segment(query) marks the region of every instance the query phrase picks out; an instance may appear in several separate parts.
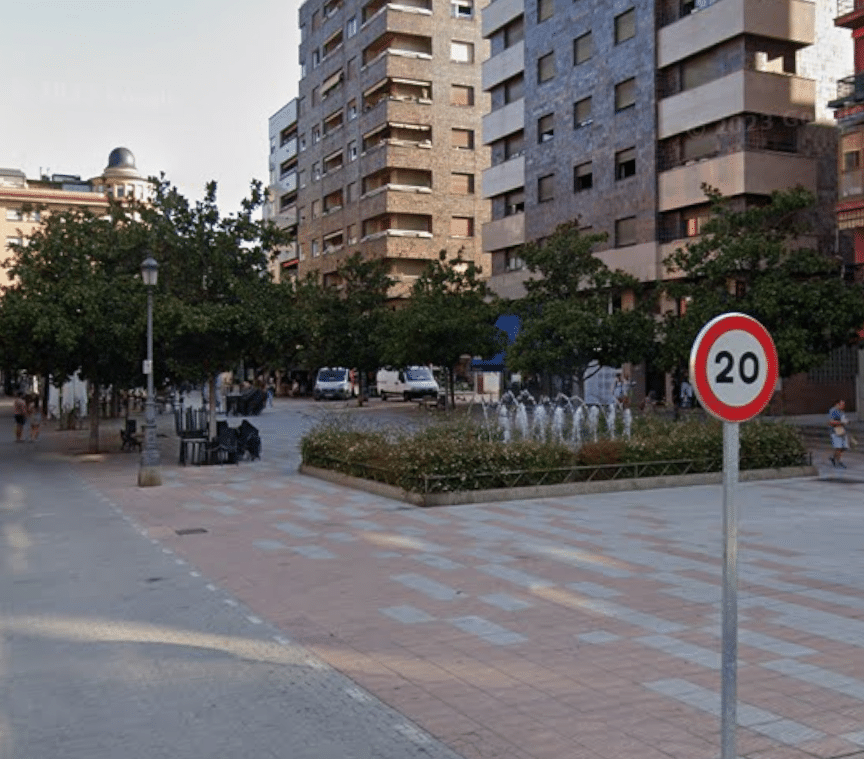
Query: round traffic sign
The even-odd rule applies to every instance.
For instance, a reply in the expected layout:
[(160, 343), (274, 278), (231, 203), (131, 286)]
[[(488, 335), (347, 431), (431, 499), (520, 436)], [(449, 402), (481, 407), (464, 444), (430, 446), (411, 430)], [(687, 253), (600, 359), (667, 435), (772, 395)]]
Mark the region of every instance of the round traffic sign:
[(739, 313), (727, 313), (714, 318), (703, 327), (693, 344), (690, 356), (690, 374), (696, 394), (702, 406), (715, 417), (728, 422), (746, 421), (762, 411), (772, 396), (778, 376), (778, 359), (775, 345), (770, 335), (763, 325), (752, 317)]

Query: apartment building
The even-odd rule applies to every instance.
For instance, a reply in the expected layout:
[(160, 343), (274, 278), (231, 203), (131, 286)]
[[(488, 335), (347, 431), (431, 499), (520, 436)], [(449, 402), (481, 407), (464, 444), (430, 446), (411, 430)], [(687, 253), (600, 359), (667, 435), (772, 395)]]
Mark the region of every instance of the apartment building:
[[(844, 35), (833, 28), (833, 2), (826, 0), (494, 0), (483, 12), (482, 32), (491, 44), (490, 58), (483, 65), (483, 88), (491, 94), (491, 111), (483, 120), (483, 142), (491, 148), (491, 166), (483, 177), (483, 195), (492, 202), (492, 218), (483, 231), (483, 249), (492, 256), (493, 286), (503, 294), (518, 295), (524, 277), (516, 246), (549, 234), (559, 223), (576, 218), (589, 230), (608, 233), (608, 242), (597, 251), (600, 258), (649, 282), (664, 278), (663, 257), (697, 234), (709, 211), (701, 184), (711, 184), (742, 207), (761, 202), (772, 190), (802, 184), (828, 204), (836, 186), (835, 134), (818, 94), (851, 69), (851, 56), (844, 53)], [(819, 231), (824, 245), (834, 244), (831, 220)]]
[[(43, 215), (72, 208), (85, 208), (95, 213), (108, 208), (108, 197), (119, 199), (150, 199), (153, 189), (151, 183), (137, 171), (133, 152), (121, 146), (111, 151), (105, 168), (100, 175), (83, 181), (80, 175), (54, 174), (42, 176), (37, 179), (28, 179), (22, 169), (0, 169), (0, 262), (8, 257), (10, 244), (24, 242), (41, 223)], [(5, 269), (0, 265), (0, 287), (10, 283)]]
[(269, 170), (268, 201), (263, 210), (264, 218), (270, 220), (293, 235), (293, 242), (280, 252), (270, 267), (275, 281), (279, 282), (286, 278), (296, 278), (298, 267), (297, 235), (298, 219), (297, 205), (298, 193), (298, 102), (295, 98), (277, 111), (268, 121), (270, 153)]
[(336, 268), (352, 253), (386, 260), (397, 286), (393, 295), (404, 295), (425, 264), (442, 250), (478, 263), (488, 273), (490, 260), (481, 246), (480, 232), (488, 220), (488, 205), (479, 189), (483, 172), (489, 165), (489, 151), (481, 139), (481, 119), (490, 99), (481, 86), (480, 65), (489, 47), (481, 32), (478, 0), (308, 0), (299, 9), (301, 74), (297, 114), (298, 150), (297, 170), (298, 272), (320, 271), (324, 282), (336, 282)]

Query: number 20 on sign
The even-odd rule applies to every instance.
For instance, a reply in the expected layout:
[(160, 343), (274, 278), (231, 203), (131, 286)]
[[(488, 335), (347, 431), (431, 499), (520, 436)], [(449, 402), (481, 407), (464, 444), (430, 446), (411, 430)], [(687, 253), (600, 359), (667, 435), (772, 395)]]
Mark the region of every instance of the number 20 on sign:
[(762, 411), (773, 394), (778, 374), (778, 360), (775, 345), (769, 333), (756, 319), (740, 313), (727, 313), (713, 319), (703, 327), (693, 344), (690, 356), (690, 375), (695, 392), (704, 409), (724, 422), (723, 437), (723, 552), (721, 692), (721, 759), (737, 759), (736, 738), (737, 706), (737, 515), (734, 496), (739, 466), (739, 423), (752, 418)]

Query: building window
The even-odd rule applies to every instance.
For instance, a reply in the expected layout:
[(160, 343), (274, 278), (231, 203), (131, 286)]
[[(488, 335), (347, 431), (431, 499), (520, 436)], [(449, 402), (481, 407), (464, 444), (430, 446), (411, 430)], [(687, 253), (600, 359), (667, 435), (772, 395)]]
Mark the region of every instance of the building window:
[(352, 141), (348, 143), (348, 161), (350, 162), (356, 160), (358, 152), (357, 151), (357, 141)]
[(320, 179), (320, 170), (318, 162), (314, 162), (311, 167), (312, 179), (314, 181)]
[(516, 271), (524, 269), (524, 260), (519, 256), (520, 248), (516, 247), (506, 249), (505, 254), (505, 264), (507, 271)]
[(450, 237), (474, 237), (474, 219), (470, 217), (452, 217), (450, 227)]
[(352, 57), (347, 61), (346, 70), (346, 79), (350, 81), (356, 77), (356, 57)]
[(554, 121), (553, 123), (554, 114), (550, 113), (542, 116), (538, 119), (538, 143), (544, 143), (553, 139), (554, 135)]
[(593, 188), (593, 171), (592, 162), (588, 161), (574, 167), (574, 192), (579, 192)]
[(636, 19), (635, 8), (631, 8), (615, 17), (614, 21), (615, 33), (615, 43), (618, 44), (634, 37), (636, 33)]
[(23, 212), (19, 209), (15, 209), (8, 208), (6, 211), (6, 221), (23, 221)]
[(615, 107), (616, 111), (620, 111), (630, 107), (635, 106), (636, 98), (636, 82), (635, 78), (630, 78), (615, 85)]
[(319, 66), (320, 62), (320, 53), (317, 48), (312, 51), (312, 67), (314, 71)]
[(505, 138), (504, 145), (504, 159), (509, 160), (520, 157), (524, 154), (524, 132), (520, 131)]
[(473, 130), (454, 128), (451, 131), (451, 146), (458, 149), (470, 150), (474, 150), (474, 134)]
[(349, 38), (353, 37), (357, 32), (358, 27), (356, 15), (348, 19), (346, 27), (346, 36)]
[(358, 116), (357, 104), (356, 99), (353, 99), (348, 102), (347, 109), (347, 118), (349, 121), (354, 119)]
[(580, 64), (591, 58), (593, 49), (592, 38), (591, 32), (589, 31), (574, 39), (573, 46), (574, 65)]
[(491, 110), (493, 111), (503, 107), (520, 99), (524, 96), (524, 76), (522, 72), (493, 87), (490, 91), (491, 101)]
[(550, 18), (554, 15), (554, 0), (538, 0), (537, 13), (538, 24)]
[(456, 41), (451, 41), (451, 60), (456, 62), (465, 63), (473, 63), (474, 57), (474, 48), (473, 43)]
[(298, 183), (300, 188), (306, 188), (306, 174), (305, 170), (298, 171)]
[(347, 226), (347, 236), (348, 244), (355, 244), (357, 241), (357, 229), (356, 225), (352, 224)]
[(555, 77), (556, 71), (554, 51), (542, 56), (538, 60), (538, 83), (544, 83), (549, 81)]
[(350, 203), (355, 199), (356, 195), (356, 182), (351, 182), (346, 185), (345, 200), (346, 203)]
[(452, 17), (460, 19), (469, 19), (473, 18), (473, 0), (451, 0), (451, 13)]
[(311, 242), (311, 256), (316, 258), (319, 254), (319, 243), (317, 239), (313, 239)]
[(320, 201), (314, 199), (311, 204), (311, 219), (315, 219), (319, 217), (320, 213)]
[(619, 180), (636, 175), (636, 149), (633, 147), (617, 152), (615, 158), (615, 180)]
[(847, 151), (843, 153), (843, 172), (851, 172), (860, 168), (860, 151)]
[(554, 174), (548, 174), (538, 178), (538, 202), (548, 202), (554, 200)]
[(631, 216), (615, 220), (615, 243), (616, 247), (621, 247), (635, 245), (637, 240), (636, 233), (636, 216)]
[(504, 216), (506, 217), (518, 214), (524, 213), (524, 189), (520, 189), (509, 192), (504, 195)]
[(316, 144), (320, 141), (321, 137), (321, 133), (320, 126), (315, 126), (312, 130), (312, 145)]
[(305, 78), (307, 75), (307, 65), (305, 61), (305, 60), (301, 61), (300, 62), (300, 75), (301, 79)]
[(592, 98), (589, 96), (574, 103), (574, 128), (578, 128), (590, 124), (592, 121), (591, 115), (592, 105)]
[(451, 84), (451, 105), (458, 106), (474, 106), (474, 87), (456, 84)]
[(458, 173), (451, 173), (451, 192), (455, 194), (466, 195), (474, 194), (475, 190), (474, 174)]

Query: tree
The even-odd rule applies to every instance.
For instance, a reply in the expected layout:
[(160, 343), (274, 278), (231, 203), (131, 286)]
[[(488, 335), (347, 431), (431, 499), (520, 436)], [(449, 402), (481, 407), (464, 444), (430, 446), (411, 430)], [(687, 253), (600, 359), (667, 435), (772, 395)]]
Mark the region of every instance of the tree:
[(278, 298), (266, 268), (269, 256), (288, 241), (288, 234), (270, 222), (253, 218), (253, 214), (264, 204), (265, 198), (260, 182), (252, 182), (250, 197), (244, 200), (238, 213), (222, 217), (216, 203), (216, 182), (207, 183), (204, 198), (193, 205), (163, 178), (158, 182), (153, 202), (135, 208), (148, 231), (151, 250), (159, 265), (154, 332), (159, 347), (153, 351), (165, 365), (164, 375), (179, 380), (208, 381), (210, 399), (210, 436), (216, 437), (215, 408), (216, 374), (233, 365), (245, 355), (262, 349), (268, 343), (268, 327), (272, 309)]
[(85, 209), (74, 209), (50, 214), (24, 245), (14, 245), (9, 271), (13, 283), (3, 292), (0, 331), (9, 336), (4, 340), (15, 364), (41, 374), (51, 373), (60, 382), (76, 370), (90, 383), (89, 415), (90, 419), (89, 451), (99, 450), (99, 412), (101, 388), (108, 386), (128, 386), (140, 370), (141, 347), (145, 313), (145, 292), (139, 276), (141, 262), (146, 255), (146, 236), (126, 207), (112, 201), (106, 214), (98, 216)]
[(819, 366), (834, 348), (857, 342), (864, 320), (864, 293), (860, 284), (844, 280), (842, 261), (804, 245), (809, 228), (807, 217), (814, 205), (814, 195), (801, 188), (774, 192), (767, 204), (738, 211), (713, 188), (702, 186), (711, 202), (712, 216), (702, 227), (700, 239), (677, 250), (665, 260), (666, 268), (679, 277), (668, 282), (665, 292), (680, 307), (664, 316), (657, 364), (671, 372), (686, 365), (693, 341), (704, 324), (717, 315), (731, 311), (742, 312), (759, 320), (772, 336), (778, 351), (780, 376), (785, 377)]
[(507, 338), (494, 324), (500, 313), (500, 305), (484, 281), (480, 279), (481, 271), (473, 262), (463, 260), (460, 254), (448, 261), (446, 251), (442, 250), (437, 260), (430, 261), (412, 288), (410, 298), (405, 308), (391, 313), (386, 363), (397, 366), (418, 365), (432, 365), (444, 367), (447, 373), (451, 405), (455, 402), (454, 367), (462, 356), (492, 355), (503, 351)]
[(548, 371), (567, 380), (574, 377), (578, 384), (578, 395), (584, 397), (584, 381), (604, 365), (612, 366), (644, 360), (651, 349), (655, 324), (648, 303), (639, 299), (640, 284), (637, 279), (618, 270), (612, 270), (593, 253), (594, 246), (606, 240), (606, 234), (581, 234), (575, 221), (558, 227), (552, 235), (540, 243), (532, 242), (522, 246), (519, 253), (529, 271), (540, 276), (525, 281), (526, 295), (516, 305), (523, 324), (519, 333), (507, 350), (507, 362), (511, 369), (527, 373), (541, 374)]
[(360, 384), (359, 405), (365, 401), (365, 375), (368, 370), (375, 370), (381, 364), (387, 333), (385, 329), (388, 295), (393, 283), (387, 273), (387, 263), (382, 259), (363, 259), (360, 253), (353, 253), (337, 268), (337, 284), (323, 287), (319, 292), (313, 292), (317, 313), (307, 312), (307, 318), (318, 334), (314, 344), (314, 352), (321, 362), (316, 365), (343, 366), (357, 369)]

